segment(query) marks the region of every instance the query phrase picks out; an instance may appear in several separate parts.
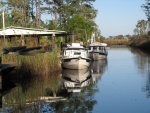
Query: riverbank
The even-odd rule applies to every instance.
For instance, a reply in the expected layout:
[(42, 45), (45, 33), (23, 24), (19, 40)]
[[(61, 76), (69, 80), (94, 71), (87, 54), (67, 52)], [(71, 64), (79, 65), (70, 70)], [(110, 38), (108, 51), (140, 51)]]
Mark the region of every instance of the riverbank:
[(102, 41), (105, 43), (107, 43), (108, 46), (115, 45), (126, 45), (131, 47), (140, 49), (145, 51), (149, 51), (150, 49), (150, 37), (146, 36), (134, 36), (126, 39), (125, 38), (123, 39), (107, 39)]
[(135, 37), (130, 39), (127, 44), (129, 46), (136, 48), (141, 49), (145, 51), (149, 51), (150, 49), (150, 37), (146, 36), (141, 37), (143, 36), (139, 37), (141, 36), (137, 37)]

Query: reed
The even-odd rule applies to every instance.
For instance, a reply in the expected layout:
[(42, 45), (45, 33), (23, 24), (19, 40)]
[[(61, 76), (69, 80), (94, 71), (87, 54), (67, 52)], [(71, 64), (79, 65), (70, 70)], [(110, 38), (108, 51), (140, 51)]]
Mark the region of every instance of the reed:
[(108, 39), (103, 41), (109, 45), (126, 45), (128, 43), (128, 39)]
[(2, 59), (2, 63), (4, 64), (5, 63), (18, 63), (18, 60), (20, 56), (16, 55), (4, 54), (1, 55)]
[(57, 70), (61, 70), (61, 68), (59, 64), (59, 58), (57, 52), (58, 54), (57, 50), (52, 51), (54, 52), (46, 53), (38, 54), (33, 56), (29, 56), (15, 55), (10, 55), (8, 54), (2, 55), (2, 63), (16, 63), (17, 67), (16, 70), (18, 74), (18, 76), (44, 76), (42, 77), (48, 76), (50, 72)]

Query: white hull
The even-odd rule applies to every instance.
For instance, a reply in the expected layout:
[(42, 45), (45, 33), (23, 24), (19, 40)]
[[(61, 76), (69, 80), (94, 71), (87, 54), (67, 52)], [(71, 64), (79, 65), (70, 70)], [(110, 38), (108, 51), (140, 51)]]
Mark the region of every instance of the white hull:
[(107, 54), (103, 54), (96, 52), (91, 52), (90, 54), (90, 58), (93, 60), (98, 60), (107, 58)]
[(72, 69), (85, 69), (89, 68), (91, 61), (90, 63), (90, 59), (74, 58), (65, 58), (67, 59), (63, 59), (62, 62), (62, 66), (63, 68)]

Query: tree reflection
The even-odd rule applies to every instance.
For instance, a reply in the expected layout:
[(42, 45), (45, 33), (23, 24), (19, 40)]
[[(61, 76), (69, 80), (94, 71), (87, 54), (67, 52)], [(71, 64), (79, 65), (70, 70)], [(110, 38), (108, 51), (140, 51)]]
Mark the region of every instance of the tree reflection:
[(138, 69), (142, 72), (140, 73), (145, 73), (145, 71), (147, 75), (147, 79), (145, 80), (147, 80), (146, 84), (142, 89), (142, 90), (147, 92), (147, 98), (150, 98), (150, 54), (148, 50), (148, 52), (146, 51), (142, 51), (138, 49), (131, 48), (131, 52), (135, 55), (135, 59), (134, 57), (135, 62), (138, 67)]
[(83, 94), (75, 94), (66, 102), (56, 103), (52, 103), (49, 105), (53, 108), (55, 112), (60, 113), (64, 112), (67, 113), (75, 112), (80, 113), (88, 113), (86, 112), (91, 111), (93, 110), (93, 106), (96, 104), (96, 100), (92, 100), (85, 95)]
[(148, 58), (148, 77), (145, 88), (143, 88), (143, 90), (149, 92), (147, 94), (147, 98), (150, 98), (150, 55)]
[(145, 72), (145, 68), (146, 70), (148, 66), (147, 67), (148, 61), (148, 53), (143, 53), (145, 52), (138, 49), (132, 48), (130, 48), (132, 53), (135, 55), (134, 58), (134, 60), (136, 64), (137, 67), (138, 65), (138, 69), (142, 72), (141, 73)]

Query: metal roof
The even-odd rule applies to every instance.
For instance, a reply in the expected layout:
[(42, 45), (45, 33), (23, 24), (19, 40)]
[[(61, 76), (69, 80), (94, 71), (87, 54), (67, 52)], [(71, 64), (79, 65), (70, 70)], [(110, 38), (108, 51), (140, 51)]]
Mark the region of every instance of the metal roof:
[(2, 35), (9, 36), (15, 36), (28, 35), (32, 35), (47, 36), (55, 36), (59, 35), (62, 36), (67, 34), (67, 32), (65, 31), (55, 30), (51, 30), (37, 29), (31, 28), (19, 27), (9, 26), (11, 27), (7, 27), (4, 29), (0, 29), (0, 37), (4, 36)]

